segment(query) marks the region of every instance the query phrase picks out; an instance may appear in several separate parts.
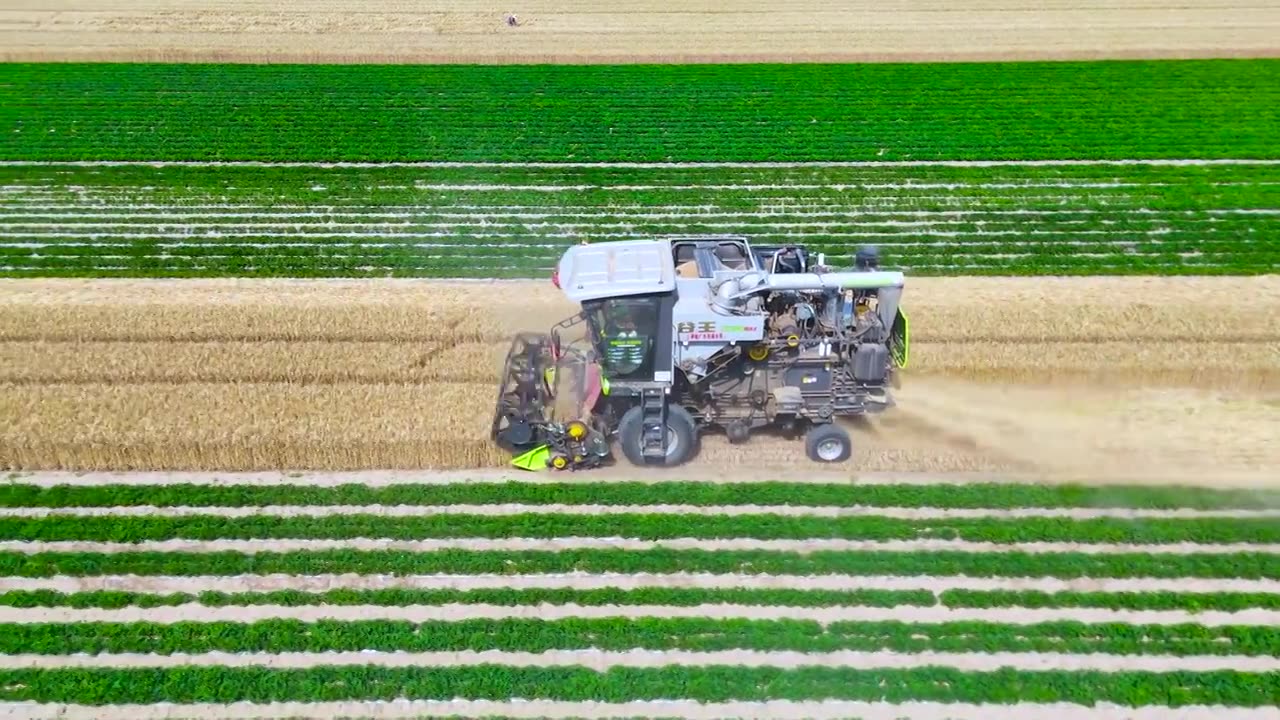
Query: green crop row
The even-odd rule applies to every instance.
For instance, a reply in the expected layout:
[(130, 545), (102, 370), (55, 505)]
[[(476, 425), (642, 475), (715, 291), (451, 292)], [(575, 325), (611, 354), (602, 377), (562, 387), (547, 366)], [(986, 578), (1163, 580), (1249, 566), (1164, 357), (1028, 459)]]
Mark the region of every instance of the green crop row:
[(801, 517), (776, 514), (692, 515), (661, 513), (632, 513), (605, 515), (525, 513), (501, 516), (454, 514), (395, 518), (377, 514), (345, 514), (320, 517), (263, 515), (227, 518), (214, 515), (162, 516), (92, 516), (0, 517), (0, 540), (41, 542), (86, 541), (132, 543), (163, 540), (338, 539), (369, 538), (387, 539), (621, 537), (649, 540), (682, 538), (817, 539), (838, 539), (874, 541), (951, 540), (1008, 544), (1038, 542), (1161, 544), (1186, 542), (1209, 544), (1244, 543), (1280, 543), (1280, 525), (1275, 518), (1222, 519), (1210, 518), (1075, 519), (1062, 517), (906, 519), (877, 516), (841, 517)]
[(928, 590), (810, 590), (784, 589), (608, 588), (581, 590), (567, 588), (499, 589), (391, 589), (369, 590), (340, 589), (321, 592), (287, 591), (231, 593), (217, 592), (155, 594), (120, 591), (102, 591), (65, 593), (49, 590), (0, 592), (0, 606), (19, 608), (59, 607), (116, 609), (129, 607), (152, 608), (196, 603), (209, 607), (262, 606), (368, 605), (401, 607), (413, 605), (482, 604), (513, 606), (548, 604), (590, 606), (670, 606), (685, 607), (707, 604), (794, 607), (921, 607), (984, 608), (1018, 607), (1033, 608), (1103, 608), (1115, 610), (1174, 611), (1238, 611), (1252, 609), (1280, 610), (1280, 594), (1232, 592), (1074, 592), (946, 590), (936, 594)]
[[(11, 219), (63, 220), (71, 209), (117, 221), (156, 221), (158, 213), (200, 213), (197, 217), (167, 218), (172, 226), (192, 222), (232, 221), (265, 213), (306, 225), (316, 217), (348, 222), (372, 211), (399, 213), (385, 220), (477, 223), (474, 211), (482, 211), (496, 221), (522, 220), (530, 238), (564, 223), (627, 230), (626, 223), (705, 222), (716, 219), (755, 224), (892, 220), (1009, 220), (1008, 211), (1036, 211), (1011, 218), (1039, 224), (1059, 220), (1087, 221), (1089, 229), (1110, 229), (1097, 221), (1110, 220), (1123, 229), (1154, 221), (1220, 223), (1231, 220), (1268, 221), (1266, 216), (1231, 217), (1232, 209), (1274, 210), (1280, 164), (1181, 166), (1071, 166), (749, 167), (527, 167), (429, 168), (396, 166), (363, 168), (259, 167), (11, 166), (0, 163), (0, 184), (10, 186), (0, 210)], [(968, 215), (937, 216), (961, 209)]]
[(759, 242), (803, 242), (838, 265), (850, 263), (853, 247), (870, 241), (881, 246), (885, 263), (921, 275), (961, 271), (974, 274), (1258, 273), (1280, 268), (1280, 251), (1259, 240), (1280, 231), (1280, 167), (1273, 165), (1206, 166), (1004, 167), (509, 167), (46, 167), (0, 166), (0, 182), (15, 186), (0, 206), (0, 265), (5, 276), (186, 277), (246, 276), (541, 277), (569, 244), (651, 234), (729, 231), (748, 234)]
[[(192, 269), (211, 266), (220, 267), (244, 266), (353, 269), (370, 266), (400, 269), (467, 269), (463, 259), (470, 257), (472, 265), (530, 270), (554, 266), (570, 243), (556, 247), (534, 249), (503, 245), (501, 241), (461, 242), (444, 247), (425, 247), (412, 243), (386, 248), (377, 236), (363, 240), (371, 245), (352, 247), (329, 244), (325, 238), (313, 239), (283, 238), (254, 238), (207, 244), (168, 246), (130, 241), (123, 247), (80, 238), (40, 238), (32, 240), (18, 237), (8, 241), (22, 244), (0, 248), (0, 261), (21, 268), (99, 269), (117, 267)], [(927, 247), (884, 246), (895, 255), (895, 267), (931, 267), (941, 263), (956, 267), (1022, 265), (1075, 267), (1096, 266), (1139, 266), (1151, 264), (1199, 266), (1256, 265), (1280, 259), (1280, 255), (1253, 241), (1222, 241), (1172, 240), (1166, 245), (1146, 246), (1144, 241), (1119, 239), (1091, 246), (1048, 240), (1033, 246), (1010, 244), (968, 245), (961, 242)], [(835, 260), (854, 251), (858, 243), (834, 242), (817, 232), (806, 239), (806, 246)], [(755, 235), (760, 243), (787, 243), (793, 235)], [(271, 245), (278, 242), (295, 243), (277, 250)], [(948, 253), (945, 263), (937, 256), (942, 250)]]
[(540, 653), (555, 650), (595, 649), (614, 652), (635, 649), (710, 652), (733, 650), (821, 652), (851, 651), (938, 652), (1048, 652), (1159, 655), (1280, 655), (1280, 628), (1256, 626), (1143, 625), (1058, 622), (1027, 625), (974, 622), (922, 623), (900, 622), (837, 622), (824, 626), (814, 621), (681, 618), (585, 618), (550, 620), (514, 618), (415, 622), (386, 620), (305, 622), (285, 618), (246, 623), (226, 622), (0, 624), (0, 653), (53, 655), (137, 653), (167, 655), (218, 652), (440, 652), (491, 650)]
[(907, 669), (812, 667), (790, 669), (724, 666), (641, 668), (612, 668), (603, 672), (577, 667), (532, 668), (480, 665), (456, 667), (424, 667), (328, 666), (306, 669), (191, 667), (156, 669), (34, 669), (0, 670), (0, 701), (84, 704), (204, 703), (421, 699), (508, 699), (513, 698), (616, 702), (638, 700), (687, 699), (705, 702), (836, 699), (891, 702), (920, 701), (982, 703), (1072, 703), (1091, 707), (1103, 702), (1131, 707), (1147, 705), (1267, 707), (1280, 695), (1280, 673), (1217, 672), (1093, 672), (1000, 670), (991, 672), (972, 672), (934, 667)]
[(282, 591), (258, 593), (223, 593), (219, 592), (156, 594), (110, 591), (67, 593), (45, 590), (0, 592), (0, 606), (23, 608), (48, 607), (95, 608), (158, 607), (197, 603), (210, 607), (269, 605), (290, 606), (327, 605), (377, 605), (386, 606), (439, 605), (456, 603), (513, 606), (543, 604), (693, 606), (703, 604), (731, 604), (761, 606), (823, 607), (844, 605), (884, 607), (911, 606), (935, 606), (935, 593), (926, 590), (908, 591), (853, 590), (849, 591), (814, 591), (783, 589), (721, 589), (661, 588), (576, 590), (567, 588), (501, 589), (465, 590), (443, 589), (332, 590), (324, 592)]
[(956, 484), (880, 484), (866, 485), (770, 481), (766, 482), (714, 483), (691, 481), (640, 482), (538, 483), (517, 481), (440, 484), (411, 483), (381, 486), (354, 484), (323, 487), (304, 484), (260, 485), (64, 485), (40, 486), (16, 480), (0, 486), (0, 508), (135, 507), (258, 507), (272, 505), (400, 505), (433, 506), (506, 504), (629, 505), (728, 505), (944, 508), (966, 509), (1079, 508), (1196, 509), (1280, 509), (1280, 490), (1212, 488), (1184, 486), (988, 483)]
[[(14, 184), (14, 196), (61, 200), (136, 196), (170, 201), (197, 195), (232, 201), (258, 195), (284, 193), (297, 201), (307, 198), (338, 201), (334, 209), (415, 199), (447, 197), (458, 193), (476, 201), (494, 193), (504, 198), (513, 194), (528, 200), (527, 205), (549, 213), (571, 212), (600, 192), (637, 193), (645, 197), (692, 198), (700, 206), (705, 194), (717, 201), (743, 196), (790, 197), (796, 193), (829, 199), (891, 191), (920, 199), (999, 197), (1046, 200), (1066, 192), (1086, 199), (1133, 199), (1134, 194), (1148, 194), (1160, 201), (1152, 210), (1197, 205), (1207, 192), (1218, 198), (1248, 197), (1275, 193), (1267, 184), (1280, 170), (1274, 159), (1253, 158), (1222, 164), (1163, 164), (1160, 160), (1090, 161), (1077, 165), (1044, 165), (1031, 158), (1013, 158), (994, 165), (921, 159), (905, 166), (876, 162), (849, 165), (842, 156), (830, 162), (791, 164), (706, 164), (670, 162), (648, 165), (623, 164), (597, 159), (574, 164), (517, 159), (503, 164), (472, 165), (384, 163), (342, 165), (290, 162), (279, 164), (171, 164), (149, 161), (120, 165), (51, 161), (27, 164), (17, 158), (0, 159), (0, 180)], [(654, 210), (649, 202), (619, 210)]]
[(1181, 555), (1142, 553), (1089, 553), (828, 551), (815, 552), (587, 549), (556, 551), (490, 551), (444, 550), (420, 553), (393, 551), (315, 551), (236, 553), (133, 552), (115, 553), (63, 552), (0, 552), (0, 575), (23, 577), (137, 575), (333, 574), (506, 574), (586, 572), (599, 573), (664, 573), (687, 572), (807, 575), (849, 574), (856, 575), (1102, 578), (1280, 578), (1280, 554), (1243, 552)]
[(1274, 81), (1280, 62), (1265, 59), (1125, 62), (647, 66), (475, 66), (59, 64), (7, 64), (0, 68), (0, 127), (0, 157), (14, 159), (381, 161), (386, 160), (495, 161), (767, 161), (1206, 157), (1277, 158), (1272, 130), (1280, 121), (1280, 91)]

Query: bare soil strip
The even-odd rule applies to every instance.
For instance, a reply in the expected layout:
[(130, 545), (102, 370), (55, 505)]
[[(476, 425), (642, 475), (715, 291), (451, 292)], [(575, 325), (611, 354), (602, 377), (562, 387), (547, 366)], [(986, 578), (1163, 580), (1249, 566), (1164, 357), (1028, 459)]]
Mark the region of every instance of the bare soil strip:
[[(190, 471), (92, 472), (43, 471), (10, 472), (8, 481), (40, 487), (72, 486), (95, 487), (112, 485), (155, 486), (186, 484), (218, 486), (297, 486), (330, 488), (351, 484), (382, 488), (394, 485), (521, 482), (534, 484), (657, 483), (683, 482), (717, 484), (749, 484), (784, 480), (790, 483), (868, 485), (919, 485), (992, 483), (1047, 484), (1080, 483), (1083, 478), (1057, 477), (1022, 473), (904, 471), (863, 471), (856, 469), (814, 467), (803, 473), (786, 474), (769, 468), (753, 470), (748, 464), (727, 474), (720, 469), (690, 465), (677, 473), (623, 466), (604, 468), (588, 473), (534, 473), (502, 467), (424, 471), (420, 470), (212, 472)], [(1214, 475), (1179, 478), (1175, 484), (1207, 487), (1268, 489), (1280, 487), (1280, 481), (1273, 477)], [(1170, 485), (1168, 478), (1088, 478), (1088, 483), (1113, 484)]]
[[(564, 0), (534, 0), (511, 9), (480, 0), (455, 0), (443, 5), (409, 6), (394, 0), (363, 0), (358, 13), (333, 0), (302, 0), (284, 5), (256, 1), (231, 4), (221, 0), (106, 0), (87, 6), (72, 0), (11, 1), (0, 17), (0, 61), (328, 62), (429, 63), (809, 62), (1061, 59), (1271, 56), (1279, 51), (1280, 21), (1273, 1), (1197, 0), (1174, 7), (1149, 0), (1088, 6), (1057, 0), (1026, 7), (974, 0), (959, 5), (939, 1), (879, 4), (868, 0), (764, 3), (759, 0), (672, 5), (658, 0), (583, 2)], [(516, 25), (505, 23), (508, 12), (516, 13)]]
[(197, 621), (251, 623), (266, 620), (286, 619), (304, 622), (384, 620), (410, 622), (523, 619), (548, 620), (606, 618), (684, 618), (812, 621), (824, 625), (837, 622), (897, 622), (920, 623), (973, 622), (1032, 624), (1055, 622), (1116, 623), (1155, 625), (1197, 624), (1207, 626), (1280, 625), (1280, 611), (1253, 609), (1236, 612), (1136, 611), (1095, 608), (958, 608), (905, 606), (890, 608), (855, 606), (825, 607), (803, 607), (712, 604), (693, 606), (597, 606), (540, 604), (517, 606), (477, 604), (450, 604), (435, 606), (323, 605), (309, 606), (248, 605), (211, 607), (194, 603), (177, 606), (150, 608), (133, 607), (116, 609), (34, 608), (28, 609), (0, 606), (0, 623), (118, 623), (141, 622), (167, 624)]
[(539, 653), (488, 650), (482, 651), (414, 652), (359, 651), (308, 653), (211, 653), (162, 655), (131, 653), (88, 655), (0, 655), (0, 668), (159, 668), (207, 666), (293, 668), (311, 668), (328, 665), (350, 665), (390, 667), (443, 667), (491, 664), (510, 666), (583, 666), (602, 672), (615, 667), (655, 667), (725, 665), (795, 669), (814, 665), (871, 668), (917, 668), (939, 666), (974, 672), (991, 672), (1008, 666), (1030, 671), (1171, 672), (1207, 672), (1233, 670), (1244, 672), (1271, 672), (1280, 670), (1280, 657), (1231, 655), (1215, 656), (1182, 656), (1040, 653), (960, 653), (924, 652), (916, 653), (845, 651), (825, 653), (738, 650), (713, 652), (633, 650), (624, 651), (556, 650)]
[(1203, 544), (1188, 542), (1161, 544), (1080, 543), (1070, 542), (1035, 542), (1012, 544), (938, 539), (877, 541), (818, 538), (774, 540), (749, 538), (644, 540), (635, 538), (558, 537), (552, 538), (455, 538), (426, 540), (360, 539), (190, 540), (182, 539), (137, 542), (57, 541), (0, 541), (0, 552), (43, 553), (49, 552), (122, 553), (145, 552), (209, 553), (232, 552), (248, 554), (338, 550), (425, 553), (452, 550), (512, 552), (536, 551), (553, 552), (590, 549), (644, 551), (657, 549), (710, 551), (843, 552), (867, 551), (918, 552), (940, 551), (982, 553), (998, 552), (1112, 554), (1144, 553), (1180, 555), (1201, 555), (1247, 553), (1280, 553), (1280, 544), (1248, 543)]
[(707, 703), (677, 699), (618, 703), (529, 700), (495, 701), (482, 700), (412, 701), (397, 699), (385, 701), (350, 702), (118, 705), (96, 706), (25, 703), (0, 703), (0, 715), (28, 720), (277, 720), (330, 720), (336, 716), (353, 720), (421, 720), (428, 717), (498, 717), (528, 720), (601, 720), (621, 718), (684, 718), (688, 720), (719, 720), (730, 716), (742, 720), (905, 720), (1026, 720), (1030, 718), (1068, 718), (1083, 720), (1280, 720), (1280, 708), (1237, 708), (1218, 706), (1188, 706), (1170, 707), (1151, 705), (1134, 708), (1102, 703), (1086, 706), (1064, 703), (956, 704), (930, 702), (790, 701)]
[(237, 507), (203, 506), (158, 507), (154, 506), (0, 508), (0, 517), (52, 518), (61, 517), (175, 517), (206, 516), (229, 518), (261, 517), (327, 517), (358, 514), (386, 517), (428, 517), (446, 515), (468, 515), (498, 517), (529, 514), (598, 516), (603, 515), (657, 514), (704, 516), (776, 515), (782, 517), (820, 517), (824, 518), (879, 517), (912, 520), (930, 519), (1035, 518), (1100, 519), (1241, 519), (1280, 518), (1280, 509), (1261, 510), (1223, 509), (1210, 510), (1107, 508), (946, 508), (924, 507), (721, 505), (703, 506), (664, 504), (650, 505), (509, 504), (483, 505), (381, 505), (251, 506)]
[(1158, 592), (1203, 593), (1213, 592), (1280, 593), (1280, 580), (1231, 578), (1094, 578), (925, 576), (773, 575), (767, 574), (653, 573), (560, 573), (527, 575), (363, 575), (353, 574), (327, 575), (149, 576), (128, 575), (82, 576), (56, 576), (44, 578), (0, 577), (0, 592), (19, 590), (50, 590), (67, 593), (109, 590), (146, 593), (265, 592), (288, 590), (319, 592), (341, 589), (367, 590), (388, 589), (517, 589), (544, 588), (598, 589), (679, 588), (715, 589), (736, 588), (814, 590), (926, 590), (938, 593), (948, 590), (1019, 590), (1049, 592)]

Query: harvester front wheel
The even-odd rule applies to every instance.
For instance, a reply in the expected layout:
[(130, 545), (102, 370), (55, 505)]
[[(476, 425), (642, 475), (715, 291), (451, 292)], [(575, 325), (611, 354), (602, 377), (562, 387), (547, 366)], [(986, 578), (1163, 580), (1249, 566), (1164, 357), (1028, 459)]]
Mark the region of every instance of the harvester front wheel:
[[(666, 441), (666, 454), (660, 465), (668, 467), (682, 464), (693, 458), (697, 453), (698, 437), (696, 422), (690, 413), (679, 405), (669, 405), (666, 411), (667, 436)], [(622, 451), (630, 463), (639, 466), (651, 465), (643, 456), (643, 410), (639, 405), (625, 412), (618, 423), (618, 435)]]
[(841, 427), (833, 423), (828, 423), (813, 426), (805, 436), (806, 452), (810, 460), (823, 463), (833, 463), (847, 461), (852, 455), (852, 441), (848, 432)]

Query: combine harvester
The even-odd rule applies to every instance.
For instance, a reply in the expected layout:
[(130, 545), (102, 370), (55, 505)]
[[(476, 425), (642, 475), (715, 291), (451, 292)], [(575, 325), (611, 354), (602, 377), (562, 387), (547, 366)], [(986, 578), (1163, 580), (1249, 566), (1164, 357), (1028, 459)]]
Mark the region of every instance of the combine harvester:
[(899, 304), (905, 280), (901, 272), (880, 270), (875, 250), (859, 250), (854, 271), (834, 272), (800, 246), (754, 247), (736, 235), (623, 241), (573, 247), (565, 252), (552, 276), (553, 283), (582, 310), (545, 333), (517, 334), (505, 362), (490, 438), (515, 457), (512, 464), (525, 470), (594, 468), (611, 462), (614, 440), (630, 463), (639, 466), (677, 466), (696, 456), (703, 431), (723, 431), (731, 443), (745, 443), (754, 432), (773, 429), (793, 439), (803, 434), (808, 458), (820, 463), (840, 462), (852, 457), (852, 438), (835, 420), (880, 412), (893, 405), (889, 389), (908, 360), (908, 324)]

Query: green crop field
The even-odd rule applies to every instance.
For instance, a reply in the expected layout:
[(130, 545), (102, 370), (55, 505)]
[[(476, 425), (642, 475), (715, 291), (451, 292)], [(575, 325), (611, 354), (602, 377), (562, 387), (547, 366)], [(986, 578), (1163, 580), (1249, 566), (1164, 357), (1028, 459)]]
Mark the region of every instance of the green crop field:
[(1075, 718), (1133, 717), (1266, 718), (1280, 687), (1280, 555), (1276, 537), (1280, 492), (1179, 487), (985, 484), (855, 485), (816, 482), (432, 481), (369, 485), (357, 475), (338, 485), (309, 478), (92, 477), (15, 475), (0, 493), (0, 708), (23, 717), (286, 717), (265, 704), (289, 701), (295, 717), (396, 715), (700, 716), (717, 711), (764, 717), (766, 703), (791, 702), (796, 716), (1000, 718), (1057, 711)]
[(345, 66), (8, 65), (0, 69), (0, 277), (80, 276), (543, 277), (568, 244), (657, 234), (736, 233), (764, 242), (801, 242), (845, 264), (858, 244), (880, 245), (887, 263), (917, 274), (1257, 274), (1280, 268), (1280, 143), (1280, 60), (880, 65), (475, 67)]

